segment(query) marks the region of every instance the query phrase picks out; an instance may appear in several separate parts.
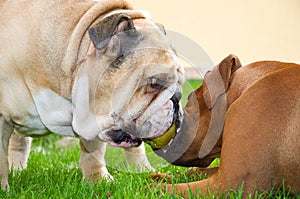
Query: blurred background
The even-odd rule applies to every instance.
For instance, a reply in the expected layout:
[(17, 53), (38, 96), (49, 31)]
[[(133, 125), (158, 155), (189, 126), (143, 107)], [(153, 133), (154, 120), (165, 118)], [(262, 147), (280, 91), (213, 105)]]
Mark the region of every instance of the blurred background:
[[(240, 59), (243, 65), (252, 62), (260, 60), (275, 60), (300, 63), (300, 0), (238, 0), (216, 1), (192, 0), (129, 0), (135, 9), (146, 10), (151, 14), (153, 20), (164, 25), (166, 29), (182, 34), (197, 43), (207, 54), (214, 64), (218, 63), (230, 53), (236, 54)], [(201, 67), (205, 69), (211, 67), (209, 61), (206, 60)]]

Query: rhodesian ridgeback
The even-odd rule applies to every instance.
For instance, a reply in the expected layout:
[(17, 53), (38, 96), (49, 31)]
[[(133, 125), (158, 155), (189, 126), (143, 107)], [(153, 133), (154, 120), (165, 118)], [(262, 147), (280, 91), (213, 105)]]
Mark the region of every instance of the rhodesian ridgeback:
[(212, 168), (209, 173), (214, 173), (207, 179), (195, 182), (176, 184), (162, 184), (171, 193), (177, 193), (188, 197), (188, 189), (194, 194), (207, 194), (208, 190), (212, 193), (224, 192), (242, 187), (244, 191), (244, 197), (255, 191), (268, 191), (272, 188), (277, 188), (283, 184), (293, 191), (300, 191), (300, 107), (300, 65), (273, 61), (264, 61), (252, 63), (242, 67), (238, 57), (230, 55), (211, 71), (205, 74), (202, 86), (191, 94), (184, 112), (183, 122), (176, 135), (168, 145), (160, 149), (155, 149), (155, 152), (173, 164), (183, 166), (208, 167), (213, 160), (220, 157), (220, 164), (218, 168)]

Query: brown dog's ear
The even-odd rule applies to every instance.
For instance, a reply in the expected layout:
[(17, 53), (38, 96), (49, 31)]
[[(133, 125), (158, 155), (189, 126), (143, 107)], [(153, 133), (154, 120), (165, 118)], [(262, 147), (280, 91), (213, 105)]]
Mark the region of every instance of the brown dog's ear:
[(203, 85), (203, 98), (208, 109), (211, 109), (214, 105), (215, 104), (218, 97), (226, 92), (229, 87), (230, 83), (230, 79), (233, 74), (237, 69), (241, 67), (241, 65), (240, 61), (236, 56), (231, 54), (227, 57), (211, 71), (206, 73), (204, 78)]
[(116, 56), (121, 54), (127, 50), (135, 44), (139, 40), (136, 38), (138, 35), (138, 33), (134, 26), (133, 22), (130, 16), (122, 13), (113, 14), (104, 18), (99, 22), (93, 26), (88, 30), (90, 37), (94, 45), (97, 50), (102, 50), (105, 54), (105, 52), (110, 51)]

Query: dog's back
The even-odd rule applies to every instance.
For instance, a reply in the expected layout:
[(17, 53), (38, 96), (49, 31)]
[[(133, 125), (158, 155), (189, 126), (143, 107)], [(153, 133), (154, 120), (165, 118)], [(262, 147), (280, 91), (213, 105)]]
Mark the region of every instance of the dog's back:
[(286, 186), (298, 191), (300, 191), (300, 185), (299, 180), (300, 174), (300, 147), (299, 143), (300, 135), (300, 66), (296, 64), (266, 61), (264, 62), (257, 62), (244, 67), (237, 71), (232, 79), (232, 83), (228, 92), (228, 98), (230, 105), (227, 112), (223, 138), (222, 154), (228, 154), (221, 156), (223, 166), (233, 161), (238, 161), (242, 164), (233, 164), (222, 171), (225, 173), (233, 175), (238, 174), (236, 177), (245, 181), (244, 188), (247, 193), (256, 188), (267, 190), (273, 185), (280, 185), (283, 181)]
[[(268, 76), (272, 76), (274, 72), (275, 73), (284, 69), (289, 68), (291, 68), (287, 70), (294, 70), (298, 68), (300, 68), (300, 65), (299, 65), (292, 63), (286, 63), (275, 61), (262, 61), (258, 62), (255, 62), (240, 68), (240, 69), (236, 71), (233, 75), (230, 88), (227, 93), (228, 93), (228, 103), (230, 104), (233, 102), (246, 91), (247, 91), (248, 88), (252, 86), (260, 80), (267, 77)], [(276, 84), (280, 84), (280, 80), (279, 82), (276, 82)]]

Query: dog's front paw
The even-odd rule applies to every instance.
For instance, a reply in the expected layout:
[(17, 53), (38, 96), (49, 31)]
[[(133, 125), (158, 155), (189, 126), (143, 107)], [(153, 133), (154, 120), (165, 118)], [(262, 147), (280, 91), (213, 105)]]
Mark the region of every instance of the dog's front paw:
[(114, 180), (113, 176), (110, 173), (106, 172), (99, 171), (99, 172), (92, 173), (88, 175), (84, 175), (84, 178), (94, 183), (99, 182), (103, 180), (108, 181), (106, 182), (112, 181)]
[(7, 190), (9, 193), (10, 189), (8, 182), (8, 179), (6, 178), (2, 178), (1, 181), (1, 189), (3, 190)]
[(113, 176), (109, 173), (104, 174), (106, 175), (100, 175), (102, 176), (98, 177), (99, 180), (99, 178), (108, 182), (113, 181), (114, 180)]
[(166, 182), (167, 180), (171, 180), (172, 179), (172, 175), (164, 174), (152, 174), (150, 175), (151, 179), (152, 179), (156, 181)]
[(141, 163), (140, 167), (142, 172), (155, 172), (156, 169), (153, 167), (151, 165), (147, 159), (145, 157), (144, 159)]

